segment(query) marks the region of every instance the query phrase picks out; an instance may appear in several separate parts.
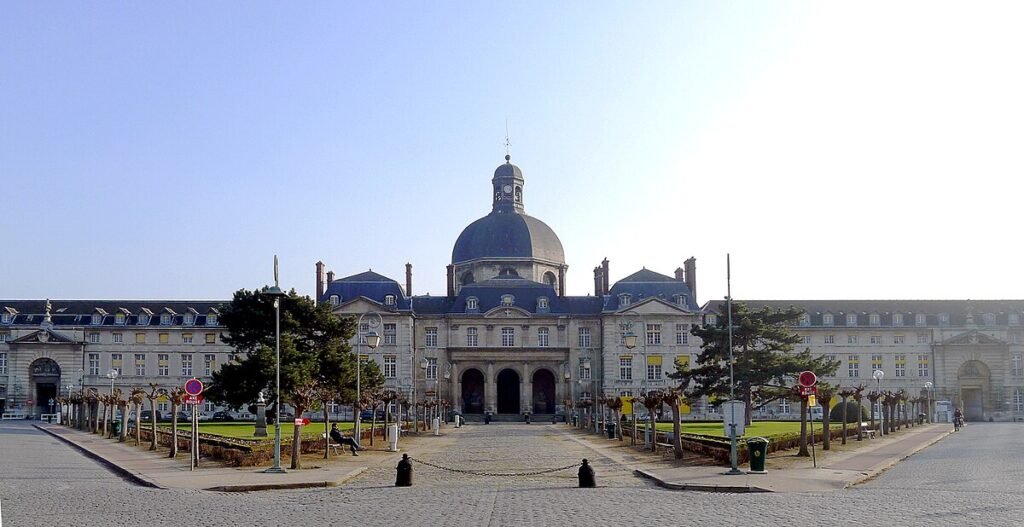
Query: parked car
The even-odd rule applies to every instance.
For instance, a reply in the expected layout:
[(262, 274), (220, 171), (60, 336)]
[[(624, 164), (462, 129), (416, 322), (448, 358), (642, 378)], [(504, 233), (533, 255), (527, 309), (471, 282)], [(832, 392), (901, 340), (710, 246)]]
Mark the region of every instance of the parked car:
[(177, 418), (179, 422), (185, 421), (186, 422), (191, 422), (191, 414), (187, 412), (183, 411), (179, 411), (177, 414), (178, 416)]
[(224, 411), (217, 411), (212, 415), (211, 420), (214, 421), (222, 421), (220, 422), (234, 421), (234, 417), (228, 412)]
[[(142, 410), (140, 416), (142, 421), (150, 421), (152, 418), (152, 410)], [(164, 420), (163, 414), (158, 410), (156, 413), (156, 417), (158, 421)]]
[[(371, 410), (363, 410), (360, 414), (360, 420), (372, 420), (374, 417), (374, 412)], [(382, 410), (376, 410), (377, 420), (383, 420), (385, 417), (385, 412)]]

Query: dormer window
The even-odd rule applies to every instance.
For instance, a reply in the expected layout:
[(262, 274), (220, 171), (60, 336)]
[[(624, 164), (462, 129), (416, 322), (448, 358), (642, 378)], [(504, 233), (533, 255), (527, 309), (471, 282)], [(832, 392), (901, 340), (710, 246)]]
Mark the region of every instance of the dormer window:
[(949, 323), (949, 314), (945, 313), (940, 313), (938, 317), (939, 319), (939, 324), (942, 325), (948, 325)]
[(12, 320), (12, 318), (11, 314), (7, 313), (3, 313), (0, 317), (0, 323), (6, 324), (10, 324)]
[(880, 324), (880, 315), (876, 313), (873, 313), (869, 315), (869, 325), (874, 326), (879, 326)]
[(332, 295), (329, 297), (329, 301), (332, 306), (336, 306), (340, 304), (340, 299), (339, 295)]
[(811, 322), (810, 315), (805, 313), (805, 314), (801, 315), (799, 321), (799, 325), (803, 327), (811, 326)]
[(619, 295), (619, 307), (623, 307), (628, 306), (631, 304), (631, 295), (629, 294), (623, 294)]
[(394, 306), (396, 301), (396, 299), (395, 295), (387, 294), (389, 295), (385, 295), (384, 300), (384, 304), (387, 306)]
[(834, 315), (830, 313), (826, 313), (822, 315), (822, 325), (825, 326), (833, 326), (834, 324)]
[(91, 318), (91, 324), (94, 325), (100, 325), (102, 322), (103, 317), (102, 315), (98, 313), (94, 313)]
[(146, 314), (140, 314), (138, 317), (137, 324), (140, 325), (149, 325), (150, 321), (150, 316)]
[(1011, 325), (1019, 325), (1020, 323), (1020, 315), (1017, 313), (1010, 313), (1008, 316), (1008, 324)]
[(892, 325), (895, 326), (902, 326), (903, 324), (903, 314), (901, 313), (893, 313), (892, 318)]
[(983, 317), (983, 324), (986, 326), (994, 326), (996, 322), (996, 316), (992, 313), (984, 313), (982, 319)]
[(206, 320), (206, 325), (209, 326), (216, 326), (218, 323), (218, 316), (212, 313), (207, 315)]
[(855, 313), (850, 313), (846, 315), (846, 325), (849, 326), (856, 326), (857, 324), (857, 314)]
[(171, 315), (169, 314), (162, 314), (160, 320), (160, 324), (163, 325), (171, 325), (172, 319)]
[(925, 326), (926, 324), (926, 315), (924, 314), (916, 314), (915, 317), (915, 325), (918, 326)]
[(673, 296), (675, 305), (686, 307), (687, 303), (687, 295), (678, 294)]
[(189, 313), (184, 316), (184, 324), (187, 325), (193, 325), (195, 320), (193, 314)]
[(512, 295), (502, 295), (501, 300), (502, 307), (503, 306), (512, 306), (514, 303), (514, 296)]
[(717, 316), (714, 314), (707, 314), (705, 317), (705, 324), (708, 325), (716, 325), (717, 323)]
[(116, 314), (115, 315), (115, 324), (120, 325), (121, 325), (125, 324), (126, 318), (124, 314), (122, 313), (118, 313)]
[(537, 308), (540, 309), (548, 309), (549, 305), (549, 302), (547, 297), (542, 297), (537, 298)]
[(468, 297), (466, 300), (466, 309), (471, 311), (479, 309), (478, 299), (475, 297)]

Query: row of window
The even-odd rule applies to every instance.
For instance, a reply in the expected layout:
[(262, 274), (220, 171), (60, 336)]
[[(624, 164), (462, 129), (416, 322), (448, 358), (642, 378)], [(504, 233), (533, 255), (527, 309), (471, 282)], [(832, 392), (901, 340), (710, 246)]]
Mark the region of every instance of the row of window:
[[(929, 334), (916, 334), (916, 344), (926, 344), (930, 343), (931, 338)], [(892, 344), (901, 345), (906, 343), (906, 335), (892, 335)], [(881, 335), (870, 335), (869, 340), (870, 344), (875, 345), (882, 345), (884, 340)], [(823, 344), (836, 344), (836, 335), (833, 334), (823, 335)], [(857, 344), (859, 340), (858, 335), (851, 334), (846, 336), (846, 344)], [(801, 342), (804, 344), (812, 344), (813, 342), (811, 335), (801, 335)]]
[[(646, 380), (653, 381), (659, 381), (663, 380), (663, 357), (659, 355), (646, 356)], [(633, 356), (629, 355), (621, 355), (619, 358), (619, 380), (624, 381), (629, 381), (633, 380)], [(676, 358), (686, 367), (690, 364), (690, 356), (683, 355)]]
[[(647, 324), (645, 334), (646, 342), (650, 345), (662, 345), (662, 324)], [(579, 327), (577, 338), (577, 346), (581, 348), (593, 348), (592, 329), (588, 327)], [(424, 333), (424, 347), (438, 347), (438, 327), (426, 327)], [(689, 344), (689, 324), (676, 324), (676, 345), (685, 345)], [(466, 327), (465, 343), (467, 347), (479, 347), (479, 327)], [(506, 347), (515, 346), (515, 328), (505, 327), (501, 329), (502, 346)], [(546, 347), (550, 346), (550, 329), (545, 327), (539, 327), (537, 331), (537, 347)], [(619, 342), (624, 345), (627, 332), (627, 324), (623, 324)], [(388, 333), (387, 324), (385, 324), (385, 344), (395, 342), (388, 342)], [(394, 330), (392, 325), (392, 336)]]
[[(384, 306), (396, 306), (396, 296), (392, 294), (389, 294), (384, 296)], [(334, 294), (329, 296), (329, 303), (334, 306), (340, 305), (342, 298), (338, 295)]]
[[(132, 363), (125, 365), (125, 355), (120, 353), (114, 353), (110, 355), (110, 367), (107, 371), (100, 368), (100, 353), (89, 353), (87, 357), (88, 375), (95, 376), (104, 374), (111, 369), (116, 370), (119, 376), (127, 375), (143, 376), (152, 375), (154, 370), (147, 370), (147, 353), (127, 354)], [(170, 354), (156, 354), (155, 376), (170, 376)], [(193, 355), (186, 353), (178, 355), (180, 366), (180, 376), (189, 377), (197, 374), (193, 369)], [(201, 375), (210, 376), (217, 366), (217, 359), (215, 354), (204, 354)]]
[[(897, 327), (905, 325), (905, 317), (903, 313), (893, 313), (891, 319), (891, 325)], [(857, 326), (860, 319), (857, 313), (847, 313), (845, 317), (845, 326)], [(981, 316), (983, 325), (992, 326), (996, 325), (996, 315), (992, 313), (986, 313)], [(868, 318), (868, 326), (880, 326), (882, 321), (879, 313), (869, 313)], [(822, 317), (822, 326), (835, 326), (835, 316), (831, 313), (824, 313)], [(914, 314), (914, 326), (927, 326), (927, 314)], [(1008, 325), (1021, 325), (1020, 313), (1008, 313)], [(811, 318), (809, 314), (803, 314), (797, 324), (804, 327), (811, 326)], [(949, 325), (949, 314), (940, 312), (937, 316), (940, 325)]]
[[(898, 378), (907, 377), (907, 359), (905, 354), (893, 354), (894, 368), (894, 376)], [(860, 359), (858, 355), (849, 355), (847, 358), (847, 373), (850, 378), (860, 378)], [(930, 356), (927, 354), (919, 354), (917, 357), (917, 377), (929, 377)], [(883, 355), (871, 355), (871, 370), (866, 374), (870, 375), (874, 370), (883, 370)], [(836, 355), (825, 355), (826, 359), (833, 361), (837, 360)]]
[[(618, 295), (618, 307), (622, 308), (631, 305), (633, 298), (630, 293), (623, 293)], [(687, 306), (687, 295), (681, 294), (675, 294), (672, 298), (673, 303), (680, 306)]]
[[(135, 344), (147, 344), (148, 333), (143, 332), (135, 333)], [(101, 334), (98, 332), (89, 332), (88, 337), (88, 343), (97, 344), (101, 342)], [(157, 342), (160, 344), (170, 344), (170, 333), (157, 333)], [(181, 344), (194, 344), (194, 337), (192, 333), (181, 333)], [(124, 334), (119, 332), (115, 332), (111, 334), (113, 343), (118, 344), (124, 343)], [(218, 341), (216, 333), (206, 333), (204, 342), (207, 344), (214, 344)]]

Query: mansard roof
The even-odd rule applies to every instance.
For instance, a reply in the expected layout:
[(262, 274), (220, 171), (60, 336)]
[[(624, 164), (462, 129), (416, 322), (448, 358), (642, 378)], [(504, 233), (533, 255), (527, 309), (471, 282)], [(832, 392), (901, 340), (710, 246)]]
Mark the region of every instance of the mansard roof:
[[(782, 309), (792, 306), (803, 310), (810, 316), (811, 326), (823, 326), (823, 315), (828, 314), (834, 315), (831, 326), (846, 327), (846, 314), (858, 314), (856, 326), (870, 326), (868, 315), (879, 314), (879, 326), (893, 326), (893, 314), (900, 313), (904, 318), (901, 326), (914, 327), (917, 314), (925, 315), (926, 326), (950, 325), (961, 326), (972, 324), (984, 325), (984, 314), (994, 315), (994, 325), (1009, 325), (1009, 314), (1014, 313), (1024, 320), (1024, 300), (745, 300), (735, 299), (753, 309), (765, 306)], [(705, 303), (705, 309), (714, 312), (722, 312), (723, 299)], [(942, 322), (939, 315), (948, 316), (948, 322)]]
[(686, 283), (671, 277), (644, 268), (616, 282), (611, 288), (608, 295), (604, 297), (603, 311), (616, 311), (620, 309), (619, 300), (620, 295), (627, 294), (631, 296), (631, 304), (650, 297), (659, 298), (669, 303), (675, 304), (675, 296), (684, 294), (686, 298), (686, 308), (692, 311), (699, 311), (700, 307), (696, 303), (690, 290)]
[[(405, 294), (398, 282), (385, 276), (369, 270), (358, 274), (334, 280), (329, 283), (323, 296), (319, 297), (318, 302), (328, 301), (331, 296), (338, 295), (341, 304), (360, 297), (362, 297), (375, 301), (383, 305), (385, 297), (390, 294), (395, 296), (395, 310), (406, 311), (410, 309), (409, 298)], [(387, 308), (392, 306), (383, 306)]]
[[(93, 315), (100, 315), (100, 325), (137, 326), (140, 313), (151, 317), (146, 325), (160, 326), (159, 317), (152, 317), (153, 313), (163, 313), (172, 314), (172, 325), (182, 324), (184, 316), (176, 313), (186, 313), (190, 309), (202, 314), (195, 317), (194, 325), (201, 326), (206, 325), (206, 314), (211, 313), (217, 316), (219, 307), (231, 301), (201, 300), (155, 300), (151, 301), (129, 300), (44, 300), (0, 300), (0, 305), (9, 313), (16, 312), (10, 325), (40, 325), (45, 319), (48, 301), (50, 305), (51, 322), (56, 326), (68, 326), (75, 325), (98, 326), (92, 323)], [(116, 314), (125, 314), (124, 324), (115, 324)]]

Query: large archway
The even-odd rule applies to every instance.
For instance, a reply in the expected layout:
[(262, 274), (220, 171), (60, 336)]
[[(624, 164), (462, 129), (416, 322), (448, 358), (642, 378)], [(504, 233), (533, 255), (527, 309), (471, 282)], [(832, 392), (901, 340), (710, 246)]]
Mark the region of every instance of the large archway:
[(978, 360), (968, 360), (958, 368), (958, 381), (960, 388), (960, 405), (966, 421), (984, 421), (985, 397), (991, 393), (991, 372), (987, 364)]
[[(39, 358), (31, 363), (29, 367), (30, 381), (30, 395), (33, 399), (32, 409), (34, 414), (51, 413), (55, 410), (61, 372), (59, 365), (50, 358)], [(50, 401), (54, 401), (51, 405)]]
[(520, 377), (518, 373), (511, 369), (505, 369), (500, 372), (497, 377), (497, 413), (516, 414), (520, 413)]
[(479, 370), (475, 369), (468, 369), (463, 374), (461, 379), (462, 389), (462, 412), (468, 414), (482, 414), (484, 411), (485, 382), (483, 373)]
[(556, 409), (555, 380), (554, 375), (548, 370), (542, 369), (535, 372), (533, 376), (532, 383), (533, 391), (532, 395), (533, 407), (533, 412), (539, 414), (554, 414)]

